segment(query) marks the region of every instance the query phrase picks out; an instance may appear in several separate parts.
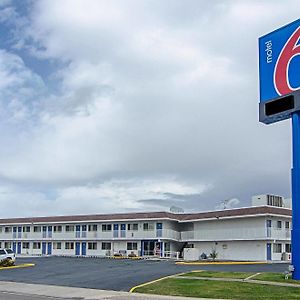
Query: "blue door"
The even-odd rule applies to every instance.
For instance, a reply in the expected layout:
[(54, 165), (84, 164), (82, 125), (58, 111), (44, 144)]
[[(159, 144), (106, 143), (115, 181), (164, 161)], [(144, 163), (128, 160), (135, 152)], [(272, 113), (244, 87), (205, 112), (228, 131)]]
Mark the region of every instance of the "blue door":
[(78, 242), (76, 242), (75, 247), (75, 255), (78, 255), (79, 257), (80, 253), (80, 243)]
[(121, 224), (120, 228), (121, 226), (121, 237), (124, 238), (126, 237), (126, 224)]
[(76, 225), (76, 236), (75, 234), (76, 238), (80, 238), (80, 225)]
[(51, 238), (52, 238), (52, 226), (48, 226), (48, 237)]
[(13, 252), (16, 253), (16, 242), (13, 242)]
[(16, 238), (17, 236), (17, 227), (13, 227), (13, 238)]
[(21, 254), (21, 242), (18, 242), (17, 249), (17, 254)]
[(47, 254), (50, 255), (52, 254), (52, 243), (50, 242), (48, 242), (48, 248), (47, 246), (48, 250), (47, 248)]
[(158, 237), (162, 237), (162, 232), (163, 224), (161, 223), (156, 223), (156, 236)]
[(114, 224), (113, 227), (113, 237), (116, 238), (118, 237), (119, 225), (118, 224)]
[(44, 243), (43, 241), (42, 246), (42, 255), (46, 255), (46, 246), (47, 246), (45, 241)]
[(22, 227), (18, 227), (18, 238), (21, 238), (22, 232)]
[(43, 226), (42, 229), (43, 234), (42, 235), (43, 238), (46, 238), (47, 226)]
[(272, 260), (271, 244), (272, 243), (267, 243), (267, 260)]
[(85, 256), (86, 254), (86, 242), (82, 242), (82, 255)]

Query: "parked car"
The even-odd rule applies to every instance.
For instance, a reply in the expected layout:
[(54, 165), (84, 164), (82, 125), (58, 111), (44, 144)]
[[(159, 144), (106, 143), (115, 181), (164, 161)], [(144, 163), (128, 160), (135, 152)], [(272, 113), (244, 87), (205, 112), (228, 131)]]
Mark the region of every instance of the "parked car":
[(0, 249), (0, 261), (2, 261), (6, 259), (9, 259), (13, 261), (14, 263), (16, 259), (16, 256), (12, 249), (3, 248), (5, 249)]

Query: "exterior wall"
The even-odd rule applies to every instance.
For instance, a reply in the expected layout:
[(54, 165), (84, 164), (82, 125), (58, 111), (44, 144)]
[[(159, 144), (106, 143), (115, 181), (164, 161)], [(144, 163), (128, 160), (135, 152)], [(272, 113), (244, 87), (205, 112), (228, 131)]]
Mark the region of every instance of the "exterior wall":
[(214, 250), (218, 253), (217, 259), (226, 260), (234, 260), (257, 261), (266, 261), (266, 243), (259, 241), (226, 241), (222, 242), (195, 242), (193, 246), (199, 250), (200, 256), (203, 252), (208, 255)]

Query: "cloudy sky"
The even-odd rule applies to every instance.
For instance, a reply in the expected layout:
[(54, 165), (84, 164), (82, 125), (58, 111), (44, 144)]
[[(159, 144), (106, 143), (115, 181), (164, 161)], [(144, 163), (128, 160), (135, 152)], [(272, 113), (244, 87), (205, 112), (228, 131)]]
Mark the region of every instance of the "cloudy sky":
[(237, 206), (249, 206), (251, 195), (271, 192), (290, 197), (290, 172), (291, 160), (290, 121), (285, 121), (268, 126), (258, 123), (258, 90), (257, 43), (258, 37), (298, 18), (300, 13), (300, 2), (296, 0), (282, 1), (266, 1), (138, 0), (73, 0), (23, 1), (0, 0), (0, 217), (167, 210), (172, 206), (182, 207), (186, 212), (213, 209), (222, 201), (229, 199)]

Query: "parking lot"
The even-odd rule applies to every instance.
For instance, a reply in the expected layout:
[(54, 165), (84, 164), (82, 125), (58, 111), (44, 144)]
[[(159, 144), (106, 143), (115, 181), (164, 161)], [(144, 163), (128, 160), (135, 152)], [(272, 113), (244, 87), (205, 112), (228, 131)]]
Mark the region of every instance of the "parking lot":
[(36, 258), (18, 258), (17, 264), (28, 263), (35, 263), (34, 267), (16, 269), (0, 270), (0, 281), (8, 281), (54, 285), (110, 290), (121, 291), (128, 291), (134, 286), (169, 275), (200, 269), (207, 270), (254, 272), (284, 272), (287, 268), (287, 264), (265, 264), (243, 265), (203, 265), (199, 266), (185, 265), (176, 265), (174, 261), (136, 260), (129, 260), (90, 258), (59, 257), (40, 257)]

